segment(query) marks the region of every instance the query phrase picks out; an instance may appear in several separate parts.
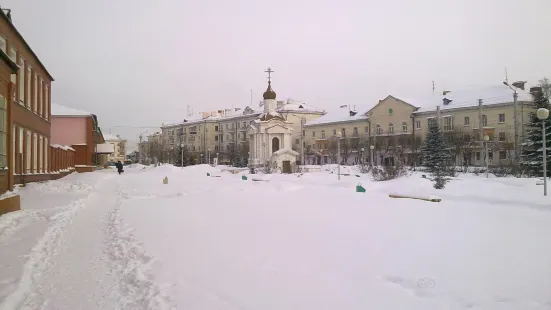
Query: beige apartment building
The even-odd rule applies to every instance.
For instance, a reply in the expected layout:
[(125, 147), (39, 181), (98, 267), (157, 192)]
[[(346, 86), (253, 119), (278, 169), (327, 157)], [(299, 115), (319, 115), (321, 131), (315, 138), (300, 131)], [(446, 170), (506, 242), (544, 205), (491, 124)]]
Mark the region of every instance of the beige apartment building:
[(124, 162), (126, 159), (126, 150), (125, 146), (126, 144), (126, 140), (122, 139), (120, 136), (116, 135), (109, 134), (105, 134), (104, 137), (106, 145), (107, 144), (111, 144), (113, 147), (114, 152), (107, 155), (107, 161), (110, 162), (115, 162), (119, 161)]
[[(320, 164), (337, 163), (337, 133), (341, 134), (340, 145), (342, 162), (350, 164), (373, 161), (377, 164), (401, 162), (407, 165), (417, 165), (419, 160), (419, 153), (429, 122), (437, 121), (454, 153), (457, 165), (481, 166), (485, 164), (485, 145), (489, 148), (488, 156), (490, 165), (511, 163), (515, 158), (514, 138), (515, 134), (513, 92), (507, 86), (497, 86), (488, 88), (446, 92), (426, 99), (409, 100), (388, 96), (363, 113), (345, 108), (326, 115), (305, 125), (308, 151), (307, 163)], [(518, 144), (521, 145), (526, 135), (526, 124), (534, 111), (529, 92), (517, 89), (518, 94), (517, 111)], [(484, 136), (488, 136), (488, 141), (484, 143)]]
[[(174, 124), (163, 124), (162, 129), (162, 136), (168, 153), (175, 153), (179, 145), (184, 145), (191, 154), (196, 158), (197, 162), (212, 162), (214, 158), (218, 158), (218, 162), (222, 164), (228, 164), (237, 158), (241, 160), (248, 158), (249, 150), (247, 131), (248, 126), (258, 119), (262, 112), (249, 107), (219, 110), (210, 112), (202, 112), (191, 116), (182, 122)], [(300, 153), (300, 142), (303, 124), (320, 117), (324, 114), (324, 110), (314, 108), (306, 104), (289, 99), (290, 100), (277, 102), (278, 111), (292, 124), (293, 132), (293, 149)], [(174, 154), (168, 162), (173, 162), (178, 154)]]

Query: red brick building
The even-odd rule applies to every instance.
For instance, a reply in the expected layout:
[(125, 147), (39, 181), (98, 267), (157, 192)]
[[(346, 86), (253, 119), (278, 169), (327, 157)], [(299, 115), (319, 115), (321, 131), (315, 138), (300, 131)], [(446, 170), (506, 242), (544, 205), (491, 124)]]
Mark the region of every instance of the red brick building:
[[(60, 177), (60, 173), (52, 173), (50, 164), (51, 156), (50, 135), (51, 85), (54, 79), (11, 21), (10, 13), (2, 9), (0, 13), (0, 194), (13, 189), (14, 184), (52, 179)], [(14, 198), (0, 200), (0, 214), (19, 207), (19, 197), (15, 195)], [(63, 154), (74, 152), (67, 149), (62, 149)]]

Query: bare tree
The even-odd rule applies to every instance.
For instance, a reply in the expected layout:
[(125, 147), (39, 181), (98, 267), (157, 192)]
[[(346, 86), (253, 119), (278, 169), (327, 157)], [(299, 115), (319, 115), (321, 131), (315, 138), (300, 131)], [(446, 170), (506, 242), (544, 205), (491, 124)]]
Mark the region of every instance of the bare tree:
[(545, 97), (547, 98), (551, 98), (551, 81), (546, 77), (542, 78), (544, 79), (539, 80), (539, 86), (541, 87)]

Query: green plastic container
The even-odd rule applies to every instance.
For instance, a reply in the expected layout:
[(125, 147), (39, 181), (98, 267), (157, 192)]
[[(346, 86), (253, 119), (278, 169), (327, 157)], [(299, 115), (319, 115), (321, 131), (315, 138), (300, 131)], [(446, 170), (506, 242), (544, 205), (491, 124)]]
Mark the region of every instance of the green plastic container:
[(243, 180), (247, 180), (247, 176), (243, 175), (242, 175), (241, 179)]
[(366, 189), (360, 184), (362, 183), (358, 183), (358, 185), (356, 187), (356, 192), (360, 192), (365, 193), (366, 191)]

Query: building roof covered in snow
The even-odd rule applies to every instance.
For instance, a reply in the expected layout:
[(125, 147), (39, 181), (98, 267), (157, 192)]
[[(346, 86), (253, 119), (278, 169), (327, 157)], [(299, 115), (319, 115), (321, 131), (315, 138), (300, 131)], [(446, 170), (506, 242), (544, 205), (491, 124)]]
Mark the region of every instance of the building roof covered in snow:
[[(455, 90), (451, 89), (437, 93), (434, 95), (416, 99), (408, 98), (401, 98), (402, 100), (419, 108), (418, 113), (436, 111), (438, 105), (441, 110), (457, 109), (474, 107), (478, 106), (480, 98), (484, 106), (508, 103), (514, 102), (513, 95), (513, 91), (505, 85), (495, 85), (497, 86), (467, 88)], [(517, 89), (518, 97), (518, 102), (532, 102), (532, 97), (528, 90)]]
[(104, 134), (104, 137), (105, 141), (121, 141), (123, 140), (120, 136), (111, 134)]
[(303, 102), (297, 101), (290, 98), (277, 110), (280, 112), (300, 112), (315, 113), (319, 113), (321, 114), (327, 112), (323, 109), (316, 108)]
[[(263, 115), (264, 111), (262, 107), (258, 108), (253, 108), (249, 106), (243, 108), (236, 108), (212, 111), (213, 112), (202, 112), (196, 113), (184, 119), (184, 121), (163, 123), (162, 128), (176, 127), (188, 124), (198, 123), (208, 121), (218, 121), (223, 122), (237, 118), (255, 116), (260, 117)], [(290, 113), (294, 112), (299, 113), (317, 113), (322, 114), (326, 112), (322, 109), (315, 108), (309, 105), (292, 99), (289, 99), (285, 101), (278, 101), (277, 106), (278, 106), (277, 111), (283, 113)]]
[(89, 112), (72, 108), (61, 105), (55, 103), (51, 103), (51, 115), (54, 116), (58, 116), (77, 117), (92, 116), (93, 114)]
[(348, 105), (344, 105), (344, 106), (337, 108), (329, 110), (326, 114), (317, 119), (307, 122), (304, 126), (312, 126), (329, 124), (333, 123), (337, 123), (354, 121), (367, 120), (366, 113), (368, 109), (366, 109), (360, 113), (356, 110), (349, 110)]

